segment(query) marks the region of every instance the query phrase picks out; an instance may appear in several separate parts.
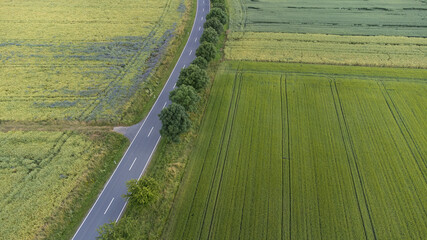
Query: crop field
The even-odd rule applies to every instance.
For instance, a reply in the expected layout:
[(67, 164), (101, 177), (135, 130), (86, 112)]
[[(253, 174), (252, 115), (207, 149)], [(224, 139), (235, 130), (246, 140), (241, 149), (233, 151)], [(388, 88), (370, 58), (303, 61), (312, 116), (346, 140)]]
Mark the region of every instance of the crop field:
[(382, 0), (354, 1), (325, 0), (319, 1), (269, 1), (229, 0), (230, 8), (230, 33), (226, 44), (225, 53), (227, 59), (234, 60), (276, 61), (294, 63), (311, 63), (374, 66), (427, 68), (427, 26), (424, 20), (427, 9), (424, 2), (413, 0), (408, 1), (398, 0), (386, 1)]
[(427, 178), (427, 110), (427, 70), (421, 69), (378, 68), (274, 63), (236, 62), (230, 61), (222, 64), (212, 87), (207, 108), (194, 149), (191, 154), (184, 178), (179, 190), (163, 237), (167, 239), (420, 239), (427, 235)]
[(71, 195), (87, 177), (89, 172), (100, 160), (106, 149), (107, 144), (100, 145), (92, 140), (86, 135), (69, 131), (65, 132), (56, 132), (30, 131), (24, 132), (17, 131), (5, 133), (0, 132), (0, 216), (1, 222), (0, 233), (1, 239), (33, 239), (37, 236), (43, 236), (46, 232), (53, 219), (59, 223), (68, 203), (74, 199)]
[(149, 77), (171, 37), (185, 9), (185, 0), (149, 0), (101, 1), (97, 0), (55, 1), (33, 0), (35, 1), (1, 1), (0, 6), (0, 27), (2, 33), (0, 39), (0, 120), (28, 121), (59, 120), (100, 120), (113, 121), (121, 118), (121, 113), (127, 108), (128, 101)]
[(282, 0), (265, 0), (261, 1), (245, 0), (228, 0), (230, 5), (231, 13), (230, 26), (233, 31), (240, 30), (258, 32), (277, 32), (300, 33), (317, 33), (341, 35), (374, 35), (397, 36), (427, 37), (427, 26), (425, 23), (425, 16), (427, 12), (426, 2), (418, 0), (374, 0), (358, 1), (326, 0), (317, 1), (311, 0), (306, 1), (294, 0), (280, 1)]
[(427, 38), (417, 38), (386, 36), (343, 36), (319, 34), (266, 33), (240, 32), (233, 32), (229, 34), (225, 50), (226, 58), (230, 60), (245, 60), (304, 63), (332, 64), (351, 65), (377, 66), (398, 67), (427, 68)]

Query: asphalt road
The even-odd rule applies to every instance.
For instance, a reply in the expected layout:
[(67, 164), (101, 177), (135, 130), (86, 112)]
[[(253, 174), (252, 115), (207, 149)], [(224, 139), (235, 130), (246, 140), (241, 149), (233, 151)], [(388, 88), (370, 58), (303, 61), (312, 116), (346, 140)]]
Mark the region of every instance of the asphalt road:
[(195, 57), (195, 52), (199, 45), (199, 40), (203, 31), (203, 25), (206, 16), (209, 11), (209, 0), (197, 0), (197, 11), (190, 36), (182, 53), (175, 67), (158, 98), (136, 134), (130, 145), (110, 178), (94, 204), (86, 216), (78, 229), (72, 239), (75, 240), (86, 240), (95, 239), (98, 235), (97, 229), (105, 223), (119, 220), (127, 204), (126, 200), (121, 196), (127, 193), (126, 182), (132, 179), (139, 179), (148, 165), (153, 154), (161, 137), (159, 131), (161, 127), (161, 123), (158, 116), (162, 109), (170, 103), (169, 98), (169, 92), (174, 89), (180, 73), (181, 69), (190, 64)]

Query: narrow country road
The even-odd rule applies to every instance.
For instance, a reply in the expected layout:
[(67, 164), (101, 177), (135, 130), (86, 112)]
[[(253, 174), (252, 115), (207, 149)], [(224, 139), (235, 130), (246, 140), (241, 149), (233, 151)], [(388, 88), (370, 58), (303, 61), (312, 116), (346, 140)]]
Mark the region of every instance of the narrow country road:
[(146, 117), (127, 150), (110, 178), (105, 185), (101, 193), (72, 238), (74, 240), (94, 240), (98, 235), (97, 229), (105, 223), (118, 220), (121, 216), (127, 204), (126, 200), (121, 196), (127, 193), (126, 182), (132, 179), (139, 179), (147, 166), (152, 156), (161, 137), (159, 131), (161, 127), (161, 123), (158, 116), (162, 109), (170, 103), (169, 98), (169, 92), (174, 89), (179, 75), (182, 68), (189, 65), (195, 57), (195, 52), (199, 45), (199, 40), (203, 31), (203, 25), (210, 6), (209, 0), (197, 0), (197, 11), (190, 36), (182, 53), (170, 76), (158, 98), (149, 113)]

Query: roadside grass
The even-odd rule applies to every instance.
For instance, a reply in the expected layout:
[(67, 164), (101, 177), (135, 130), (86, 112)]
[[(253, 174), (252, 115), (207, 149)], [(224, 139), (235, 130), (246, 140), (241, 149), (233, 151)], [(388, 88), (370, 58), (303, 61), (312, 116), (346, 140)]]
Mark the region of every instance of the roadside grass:
[[(45, 238), (56, 228), (70, 227), (69, 215), (79, 214), (79, 210), (73, 213), (72, 209), (79, 209), (79, 204), (87, 205), (87, 198), (97, 193), (99, 187), (108, 176), (110, 170), (114, 168), (117, 155), (121, 154), (127, 140), (118, 134), (114, 133), (84, 133), (73, 131), (28, 131), (24, 132), (14, 131), (15, 132), (0, 133), (1, 149), (1, 192), (1, 210), (2, 226), (0, 230), (0, 235), (5, 239), (32, 239)], [(59, 239), (56, 235), (53, 239)]]
[(245, 62), (224, 62), (220, 67), (210, 93), (205, 114), (202, 121), (163, 235), (164, 239), (320, 239), (376, 239), (407, 238), (418, 239), (427, 234), (425, 226), (427, 205), (423, 198), (427, 193), (425, 150), (427, 144), (425, 133), (427, 116), (421, 107), (427, 104), (426, 91), (427, 71), (420, 69), (390, 69), (336, 66)]
[(122, 157), (129, 144), (128, 139), (118, 133), (104, 132), (100, 133), (95, 133), (96, 145), (102, 146), (103, 152), (95, 152), (94, 157), (100, 157), (101, 159), (98, 163), (94, 162), (94, 167), (87, 173), (88, 177), (86, 181), (83, 181), (81, 186), (76, 187), (76, 191), (70, 194), (67, 205), (58, 210), (58, 215), (63, 217), (56, 218), (50, 223), (53, 227), (49, 232), (44, 232), (37, 238), (50, 239), (54, 240), (59, 239), (71, 239), (87, 213), (92, 206), (101, 191)]
[(179, 59), (180, 55), (186, 44), (192, 29), (193, 20), (197, 10), (193, 7), (196, 3), (195, 0), (186, 1), (186, 9), (188, 9), (181, 20), (181, 24), (178, 25), (175, 31), (175, 36), (169, 44), (166, 53), (163, 57), (161, 62), (158, 67), (154, 70), (149, 82), (154, 82), (148, 89), (145, 87), (141, 88), (129, 102), (127, 109), (120, 122), (125, 125), (129, 125), (136, 124), (147, 115), (169, 77), (175, 65)]
[[(115, 226), (115, 231), (121, 236), (127, 239), (164, 239), (164, 229), (167, 224), (172, 205), (175, 199), (177, 190), (181, 183), (182, 177), (185, 171), (189, 155), (190, 155), (197, 137), (201, 122), (203, 121), (207, 102), (209, 98), (212, 82), (210, 82), (208, 87), (202, 92), (200, 101), (195, 112), (189, 114), (192, 121), (192, 126), (189, 132), (183, 135), (180, 143), (171, 143), (164, 139), (160, 141), (156, 151), (146, 171), (145, 176), (153, 177), (158, 183), (162, 191), (158, 200), (150, 206), (142, 207), (129, 204), (128, 205), (122, 217)], [(224, 33), (218, 37), (217, 49), (221, 49), (217, 53), (216, 58), (210, 62), (207, 71), (210, 79), (214, 80), (218, 68), (223, 60), (223, 50), (226, 34)]]

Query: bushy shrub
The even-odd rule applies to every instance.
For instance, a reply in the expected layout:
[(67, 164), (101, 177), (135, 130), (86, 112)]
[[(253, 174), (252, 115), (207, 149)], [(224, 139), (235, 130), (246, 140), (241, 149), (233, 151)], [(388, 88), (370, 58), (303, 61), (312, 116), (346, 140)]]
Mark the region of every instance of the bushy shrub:
[(158, 185), (156, 181), (152, 178), (143, 176), (140, 180), (137, 180), (133, 179), (127, 182), (128, 193), (123, 196), (128, 199), (130, 203), (138, 205), (147, 205), (152, 203), (158, 196)]

